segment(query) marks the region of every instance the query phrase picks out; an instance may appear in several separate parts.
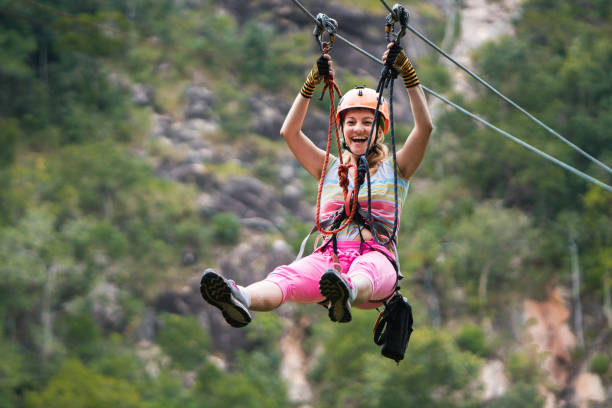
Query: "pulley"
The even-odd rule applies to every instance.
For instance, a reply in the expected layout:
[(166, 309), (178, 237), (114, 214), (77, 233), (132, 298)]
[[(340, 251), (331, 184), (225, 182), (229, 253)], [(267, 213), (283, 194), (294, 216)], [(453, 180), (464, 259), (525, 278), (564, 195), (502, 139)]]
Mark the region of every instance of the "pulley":
[[(400, 38), (404, 36), (406, 32), (406, 28), (408, 24), (409, 19), (409, 15), (407, 11), (403, 6), (399, 4), (395, 4), (391, 10), (388, 6), (383, 0), (383, 2), (386, 8), (390, 10), (390, 13), (387, 15), (385, 28), (386, 38), (387, 42), (395, 42), (399, 44)], [(397, 24), (399, 27), (395, 28)]]
[[(317, 23), (313, 31), (313, 35), (316, 39), (322, 52), (328, 51), (332, 49), (335, 38), (335, 34), (338, 28), (338, 24), (336, 20), (327, 16), (327, 15), (323, 13), (319, 13), (316, 17)], [(325, 51), (323, 45), (324, 41), (323, 35), (327, 33), (329, 40), (327, 43), (328, 47)]]

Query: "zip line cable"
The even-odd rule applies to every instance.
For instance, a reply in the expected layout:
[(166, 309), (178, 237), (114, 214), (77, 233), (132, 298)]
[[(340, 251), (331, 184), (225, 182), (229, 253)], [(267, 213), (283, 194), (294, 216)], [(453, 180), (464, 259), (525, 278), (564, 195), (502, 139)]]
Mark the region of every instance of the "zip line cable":
[[(430, 93), (449, 105), (495, 131), (539, 155), (569, 171), (607, 190), (612, 192), (612, 186), (608, 185), (593, 177), (585, 173), (580, 171), (556, 158), (532, 146), (507, 132), (491, 124), (490, 123), (474, 114), (431, 90), (426, 90)], [(423, 86), (424, 89), (427, 89)]]
[[(336, 32), (335, 37), (339, 39), (354, 49), (370, 58), (378, 62), (379, 60), (373, 55), (362, 49), (347, 39)], [(297, 0), (292, 0), (293, 3), (305, 14), (318, 25), (320, 26), (320, 24), (316, 18)]]
[[(612, 187), (595, 178), (588, 175), (542, 151), (534, 147), (505, 131), (495, 126), (464, 108), (421, 84), (424, 91), (439, 99), (450, 106), (458, 110), (478, 122), (484, 125), (517, 143), (578, 176), (588, 181), (598, 185), (608, 191), (612, 191)], [(19, 0), (22, 2), (26, 2), (40, 8), (61, 16), (70, 18), (80, 25), (84, 25), (75, 16), (52, 8), (41, 4), (33, 0)], [(336, 32), (335, 36), (349, 46), (377, 63), (383, 65), (382, 60), (376, 57), (337, 33)], [(291, 1), (299, 8), (316, 24), (320, 24), (314, 16), (297, 0)], [(45, 25), (27, 17), (6, 11), (2, 9), (3, 14), (11, 15), (28, 21)], [(101, 30), (111, 31), (117, 34), (122, 34), (109, 27), (103, 27), (96, 24), (86, 24)]]
[[(612, 186), (609, 185), (571, 166), (536, 148), (518, 138), (486, 121), (457, 104), (449, 100), (425, 86), (420, 84), (424, 91), (430, 94), (482, 124), (499, 133), (503, 136), (517, 143), (565, 169), (578, 176), (603, 188), (608, 191), (612, 192)], [(336, 37), (375, 62), (384, 65), (381, 59), (374, 56), (336, 33)], [(315, 24), (319, 24), (310, 12), (297, 0), (290, 0), (308, 16), (312, 19)]]
[[(409, 23), (405, 26), (418, 37), (461, 69), (486, 87), (495, 94), (511, 105), (537, 124), (555, 136), (573, 149), (592, 161), (610, 173), (612, 173), (612, 169), (565, 138), (557, 132), (542, 122), (516, 103), (504, 95), (491, 85), (469, 69), (448, 54), (427, 38), (410, 24)], [(394, 13), (385, 0), (380, 0), (385, 7), (392, 13)]]

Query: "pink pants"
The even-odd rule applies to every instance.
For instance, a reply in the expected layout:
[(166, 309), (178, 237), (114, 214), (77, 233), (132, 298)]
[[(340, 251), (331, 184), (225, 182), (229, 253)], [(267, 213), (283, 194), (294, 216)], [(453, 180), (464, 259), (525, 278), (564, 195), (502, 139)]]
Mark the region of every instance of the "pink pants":
[[(372, 241), (367, 243), (377, 250), (372, 250), (369, 246), (358, 241), (338, 241), (338, 259), (340, 266), (340, 272), (352, 287), (351, 278), (358, 276), (363, 276), (370, 280), (372, 287), (371, 300), (381, 300), (389, 296), (395, 288), (396, 282), (396, 271), (387, 257), (381, 251), (394, 259), (395, 257), (385, 248)], [(282, 303), (287, 301), (315, 303), (324, 300), (319, 290), (319, 281), (323, 273), (328, 269), (334, 267), (333, 252), (333, 247), (330, 242), (324, 249), (317, 249), (314, 253), (288, 265), (279, 266), (266, 277), (265, 281), (273, 282), (279, 286), (283, 296)], [(380, 306), (382, 302), (366, 302), (356, 308), (371, 309)]]

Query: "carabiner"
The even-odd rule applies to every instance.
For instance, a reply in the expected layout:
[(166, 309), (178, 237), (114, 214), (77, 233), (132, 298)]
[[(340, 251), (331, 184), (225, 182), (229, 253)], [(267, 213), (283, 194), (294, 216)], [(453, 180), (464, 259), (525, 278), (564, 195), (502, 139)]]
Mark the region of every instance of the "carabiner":
[[(382, 0), (383, 3), (391, 12), (387, 15), (385, 28), (386, 38), (387, 42), (394, 42), (399, 44), (400, 38), (404, 36), (406, 32), (406, 28), (408, 24), (409, 19), (409, 15), (407, 11), (403, 6), (399, 4), (395, 4), (392, 9), (389, 9), (388, 5)], [(399, 30), (396, 32), (396, 24), (400, 25), (399, 26)]]
[[(336, 20), (329, 17), (323, 13), (319, 13), (316, 17), (317, 23), (313, 31), (313, 35), (316, 39), (323, 54), (325, 51), (329, 52), (333, 47), (333, 43), (335, 39), (335, 34), (338, 28), (338, 24)], [(327, 32), (329, 39), (328, 46), (326, 50), (324, 50), (323, 41), (323, 34)]]

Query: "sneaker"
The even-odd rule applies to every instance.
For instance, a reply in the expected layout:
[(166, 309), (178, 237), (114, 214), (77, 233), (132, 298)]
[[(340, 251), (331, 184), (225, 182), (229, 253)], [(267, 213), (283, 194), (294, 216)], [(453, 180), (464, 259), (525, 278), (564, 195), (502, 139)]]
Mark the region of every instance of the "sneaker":
[(207, 302), (221, 310), (224, 318), (232, 327), (242, 327), (247, 325), (251, 320), (251, 316), (248, 310), (250, 303), (250, 297), (244, 289), (240, 287), (232, 280), (226, 279), (211, 269), (207, 269), (201, 279), (200, 290), (202, 296)]
[(328, 310), (330, 319), (335, 322), (348, 322), (352, 320), (351, 307), (351, 303), (356, 296), (356, 287), (351, 288), (347, 281), (334, 269), (328, 269), (322, 276), (319, 282), (319, 288), (322, 295), (329, 301)]

